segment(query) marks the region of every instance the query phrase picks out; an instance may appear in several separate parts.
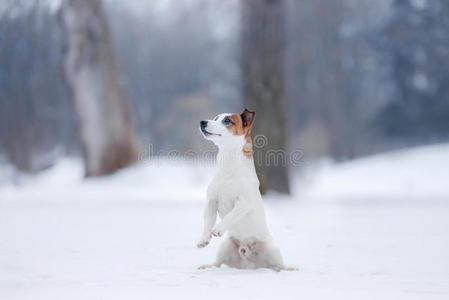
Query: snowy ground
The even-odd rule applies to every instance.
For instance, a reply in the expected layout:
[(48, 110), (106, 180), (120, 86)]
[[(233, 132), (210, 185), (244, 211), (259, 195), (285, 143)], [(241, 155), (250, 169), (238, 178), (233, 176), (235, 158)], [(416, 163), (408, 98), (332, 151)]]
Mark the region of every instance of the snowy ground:
[(212, 167), (174, 163), (145, 164), (104, 179), (81, 181), (81, 168), (76, 161), (67, 160), (35, 178), (26, 178), (19, 187), (4, 183), (0, 188), (0, 300), (28, 299), (32, 300), (73, 299), (202, 299), (208, 297), (218, 299), (364, 299), (449, 299), (449, 145), (439, 145), (375, 156), (339, 165), (326, 164), (292, 180), (295, 189), (293, 198), (284, 198), (273, 195), (265, 200), (270, 227), (287, 263), (299, 267), (299, 272), (274, 272), (269, 270), (245, 271), (224, 268), (204, 271), (195, 270), (197, 266), (212, 261), (219, 241), (215, 240), (208, 248), (199, 250), (194, 247), (202, 228), (201, 220), (203, 195)]

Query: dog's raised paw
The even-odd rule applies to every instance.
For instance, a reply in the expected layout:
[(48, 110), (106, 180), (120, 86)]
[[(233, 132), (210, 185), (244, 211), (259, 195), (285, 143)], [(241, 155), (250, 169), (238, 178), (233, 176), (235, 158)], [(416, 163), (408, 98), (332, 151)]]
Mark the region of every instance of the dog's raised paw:
[(223, 234), (219, 231), (212, 231), (211, 234), (212, 236), (217, 237), (221, 237), (222, 235)]
[(214, 228), (211, 232), (211, 236), (218, 237), (219, 237), (223, 236), (224, 232), (225, 231), (219, 228)]
[(206, 247), (209, 243), (209, 241), (201, 240), (203, 241), (198, 242), (197, 246), (198, 248), (202, 248)]

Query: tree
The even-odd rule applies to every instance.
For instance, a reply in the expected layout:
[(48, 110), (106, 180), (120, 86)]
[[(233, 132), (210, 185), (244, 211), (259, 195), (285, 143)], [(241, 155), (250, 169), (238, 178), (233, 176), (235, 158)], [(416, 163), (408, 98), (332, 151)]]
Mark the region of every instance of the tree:
[(449, 137), (449, 88), (448, 84), (449, 74), (449, 64), (448, 60), (449, 50), (449, 37), (446, 33), (448, 24), (449, 3), (443, 0), (427, 1), (416, 1), (394, 0), (393, 5), (393, 14), (385, 29), (385, 47), (387, 52), (391, 54), (392, 66), (392, 77), (395, 87), (395, 92), (392, 100), (379, 115), (378, 121), (386, 137), (396, 139), (401, 138), (412, 144), (423, 141), (430, 142), (445, 140)]
[(72, 98), (77, 118), (85, 162), (86, 176), (98, 176), (111, 173), (118, 169), (129, 165), (137, 160), (136, 141), (133, 121), (126, 97), (120, 85), (119, 69), (108, 26), (101, 0), (66, 0), (63, 4), (61, 10), (61, 21), (67, 37), (67, 50), (65, 56), (64, 66), (65, 76), (72, 93)]
[(0, 150), (11, 164), (20, 171), (29, 172), (38, 172), (52, 165), (55, 159), (64, 151), (63, 142), (70, 140), (72, 144), (76, 144), (77, 139), (73, 137), (72, 130), (74, 124), (68, 98), (68, 94), (62, 78), (61, 58), (62, 54), (62, 35), (56, 17), (47, 5), (47, 1), (37, 0), (6, 0), (0, 14), (0, 143)]
[[(285, 87), (284, 78), (285, 33), (284, 22), (284, 0), (246, 0), (241, 2), (241, 45), (242, 49), (241, 58), (242, 86), (242, 95), (244, 104), (251, 110), (255, 110), (257, 114), (253, 136), (262, 135), (267, 138), (261, 140), (262, 144), (267, 143), (264, 147), (256, 148), (255, 163), (258, 176), (261, 184), (260, 189), (262, 193), (268, 190), (273, 190), (283, 193), (289, 193), (288, 163), (286, 159), (286, 116), (284, 106)], [(254, 146), (258, 146), (257, 140)]]

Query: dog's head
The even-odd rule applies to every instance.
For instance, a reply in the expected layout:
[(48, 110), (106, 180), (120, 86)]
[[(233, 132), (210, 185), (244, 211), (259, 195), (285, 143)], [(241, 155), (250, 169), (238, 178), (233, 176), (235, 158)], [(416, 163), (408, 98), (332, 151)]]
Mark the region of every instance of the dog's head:
[(241, 145), (247, 143), (251, 143), (251, 138), (250, 136), (252, 124), (255, 118), (255, 113), (246, 109), (240, 114), (236, 114), (228, 113), (220, 114), (211, 120), (204, 120), (200, 122), (200, 130), (205, 138), (214, 142), (218, 147), (229, 145)]

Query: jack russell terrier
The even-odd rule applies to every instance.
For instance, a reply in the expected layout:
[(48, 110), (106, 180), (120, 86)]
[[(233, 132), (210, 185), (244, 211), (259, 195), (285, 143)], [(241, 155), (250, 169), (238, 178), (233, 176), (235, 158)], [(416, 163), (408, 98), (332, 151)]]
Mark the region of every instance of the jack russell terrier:
[[(259, 183), (254, 166), (251, 133), (251, 127), (255, 118), (255, 113), (246, 109), (240, 114), (231, 114), (227, 113), (218, 115), (212, 120), (204, 120), (200, 122), (200, 131), (207, 140), (211, 140), (219, 149), (217, 157), (218, 168), (207, 190), (207, 202), (204, 212), (204, 230), (197, 247), (202, 248), (208, 245), (212, 237), (222, 237), (227, 231), (227, 237), (218, 250), (215, 263), (198, 267), (204, 269), (210, 267), (219, 267), (224, 264), (234, 268), (245, 269), (270, 268), (276, 271), (285, 270), (297, 270), (293, 268), (289, 268), (284, 265), (280, 251), (275, 245), (268, 229), (261, 195), (259, 191)], [(220, 217), (221, 221), (216, 225), (217, 213)]]

